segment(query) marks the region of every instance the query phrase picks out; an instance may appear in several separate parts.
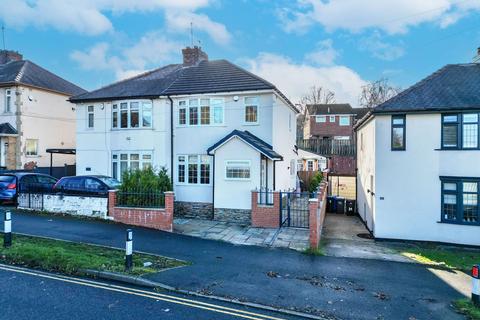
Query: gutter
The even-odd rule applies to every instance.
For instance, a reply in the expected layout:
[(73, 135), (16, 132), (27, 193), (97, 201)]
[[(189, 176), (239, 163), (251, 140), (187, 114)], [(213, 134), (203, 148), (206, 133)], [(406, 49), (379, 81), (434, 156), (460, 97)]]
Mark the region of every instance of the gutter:
[(167, 98), (169, 99), (170, 103), (170, 167), (171, 165), (170, 173), (171, 177), (170, 178), (172, 186), (172, 190), (173, 189), (174, 181), (174, 156), (173, 152), (174, 148), (174, 143), (173, 138), (174, 140), (173, 127), (173, 114), (174, 110), (173, 106), (173, 102), (172, 98), (168, 95)]

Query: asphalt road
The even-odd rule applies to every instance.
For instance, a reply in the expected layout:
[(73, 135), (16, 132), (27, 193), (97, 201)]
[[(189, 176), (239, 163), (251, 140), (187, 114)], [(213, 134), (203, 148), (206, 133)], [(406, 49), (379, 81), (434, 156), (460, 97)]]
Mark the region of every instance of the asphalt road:
[[(166, 271), (148, 276), (153, 280), (181, 289), (234, 298), (257, 303), (308, 312), (336, 319), (464, 319), (451, 308), (452, 300), (464, 297), (428, 268), (422, 265), (377, 260), (310, 256), (288, 249), (274, 249), (252, 246), (236, 246), (225, 242), (208, 240), (142, 228), (134, 228), (134, 249), (190, 261), (192, 265)], [(126, 225), (66, 217), (13, 212), (13, 231), (22, 233), (124, 248)]]
[(266, 320), (297, 319), (290, 316), (224, 303), (163, 292), (159, 292), (107, 282), (69, 277), (9, 266), (0, 265), (0, 293), (1, 319), (35, 319), (39, 320), (44, 319), (52, 320), (59, 319), (186, 319), (237, 319)]

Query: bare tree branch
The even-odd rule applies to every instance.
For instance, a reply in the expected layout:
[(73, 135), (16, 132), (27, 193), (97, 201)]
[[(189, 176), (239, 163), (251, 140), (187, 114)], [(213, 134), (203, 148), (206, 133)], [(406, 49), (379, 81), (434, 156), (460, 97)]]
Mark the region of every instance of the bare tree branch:
[(373, 108), (395, 96), (400, 92), (401, 92), (401, 88), (397, 87), (394, 87), (390, 85), (387, 78), (382, 78), (378, 80), (371, 82), (366, 85), (362, 87), (362, 91), (359, 100), (359, 104), (363, 107), (369, 108), (369, 109)]
[(304, 106), (308, 104), (331, 104), (335, 103), (335, 93), (331, 91), (320, 86), (319, 87), (315, 86), (312, 86), (309, 90), (309, 92), (303, 95), (301, 99), (301, 104)]

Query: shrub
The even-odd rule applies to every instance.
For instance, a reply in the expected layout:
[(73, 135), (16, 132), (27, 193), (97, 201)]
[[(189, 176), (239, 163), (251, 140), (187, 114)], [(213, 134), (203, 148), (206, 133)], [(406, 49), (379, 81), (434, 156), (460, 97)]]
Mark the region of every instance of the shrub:
[(308, 185), (308, 190), (311, 194), (312, 193), (316, 192), (319, 186), (323, 179), (323, 174), (320, 172), (316, 172), (311, 178)]

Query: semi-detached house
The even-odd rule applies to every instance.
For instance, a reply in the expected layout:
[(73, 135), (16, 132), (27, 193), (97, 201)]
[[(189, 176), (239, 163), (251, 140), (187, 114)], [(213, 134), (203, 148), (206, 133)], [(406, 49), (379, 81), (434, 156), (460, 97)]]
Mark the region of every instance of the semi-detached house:
[(357, 125), (357, 161), (358, 171), (357, 196), (359, 214), (376, 238), (420, 240), (472, 245), (480, 245), (480, 208), (478, 204), (480, 190), (480, 63), (448, 65), (376, 108)]
[(70, 99), (77, 104), (77, 174), (104, 174), (120, 179), (123, 171), (149, 166), (166, 168), (173, 179), (176, 213), (223, 220), (250, 222), (251, 191), (255, 189), (285, 189), (296, 188), (296, 108), (273, 84), (225, 60), (208, 61), (208, 56), (198, 47), (182, 49), (184, 63), (169, 65)]

